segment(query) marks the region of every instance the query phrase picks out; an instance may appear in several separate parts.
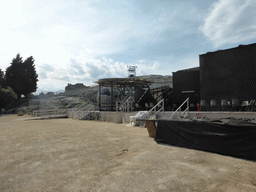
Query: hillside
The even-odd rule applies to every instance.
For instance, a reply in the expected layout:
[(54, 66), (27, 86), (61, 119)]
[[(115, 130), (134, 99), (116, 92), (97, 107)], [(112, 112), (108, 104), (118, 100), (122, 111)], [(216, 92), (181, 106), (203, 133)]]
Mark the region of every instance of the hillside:
[[(34, 110), (58, 109), (61, 109), (76, 108), (86, 104), (87, 103), (91, 105), (92, 104), (97, 105), (98, 86), (93, 86), (95, 87), (89, 87), (84, 90), (80, 91), (82, 90), (73, 91), (69, 93), (60, 93), (56, 94), (52, 92), (49, 92), (49, 94), (39, 95), (41, 96), (35, 96), (31, 98), (18, 101), (15, 102), (7, 108), (7, 113), (14, 113), (20, 110), (30, 113)], [(172, 76), (152, 75), (147, 75), (143, 76), (138, 76), (137, 78), (154, 82), (151, 86), (152, 87), (156, 87), (168, 84), (171, 88), (172, 86)], [(109, 88), (105, 88), (103, 89), (108, 89)], [(104, 90), (102, 91), (104, 94)]]
[(167, 76), (157, 75), (147, 75), (143, 76), (138, 76), (137, 78), (144, 80), (147, 80), (153, 82), (155, 83), (150, 87), (155, 87), (168, 84), (171, 88), (173, 85), (173, 80), (172, 76), (166, 75)]

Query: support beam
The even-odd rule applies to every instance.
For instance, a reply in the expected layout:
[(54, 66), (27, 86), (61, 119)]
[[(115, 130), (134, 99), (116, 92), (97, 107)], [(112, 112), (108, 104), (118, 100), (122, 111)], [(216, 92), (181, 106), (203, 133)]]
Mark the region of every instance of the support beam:
[(111, 111), (113, 111), (113, 83), (111, 81)]
[(101, 111), (101, 84), (99, 84), (99, 111)]
[(127, 95), (125, 93), (125, 85), (123, 85), (123, 96)]
[(122, 94), (122, 87), (117, 87), (120, 93), (121, 96)]

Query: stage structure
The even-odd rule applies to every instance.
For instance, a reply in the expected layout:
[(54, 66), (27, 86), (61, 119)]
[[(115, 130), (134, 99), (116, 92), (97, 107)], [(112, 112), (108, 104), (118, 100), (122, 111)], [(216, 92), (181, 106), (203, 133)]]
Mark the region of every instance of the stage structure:
[[(145, 92), (149, 92), (149, 87), (153, 82), (148, 81), (139, 79), (139, 78), (134, 77), (132, 78), (113, 78), (99, 79), (96, 83), (100, 84), (99, 85), (99, 97), (98, 102), (99, 106), (99, 110), (106, 110), (115, 111), (117, 102), (125, 104), (125, 102), (130, 102), (130, 107), (134, 108), (137, 103), (145, 94)], [(110, 89), (110, 102), (102, 102), (102, 88), (104, 87), (109, 87)], [(114, 89), (119, 91), (119, 95), (114, 97)]]
[(195, 110), (197, 105), (200, 101), (200, 68), (198, 67), (194, 67), (196, 68), (192, 68), (176, 71), (178, 72), (173, 72), (173, 98), (174, 102), (173, 106), (175, 106), (174, 109), (180, 105), (189, 97), (190, 105), (190, 109)]
[[(206, 53), (199, 56), (200, 62), (200, 92), (201, 106), (205, 106), (207, 110), (222, 110), (226, 108), (230, 111), (230, 107), (239, 107), (240, 105), (249, 107), (247, 103), (251, 102), (255, 102), (256, 98), (256, 91), (255, 87), (256, 77), (256, 43), (252, 44), (246, 45), (240, 45), (237, 47), (229, 49)], [(251, 109), (255, 108), (255, 105), (252, 103)]]

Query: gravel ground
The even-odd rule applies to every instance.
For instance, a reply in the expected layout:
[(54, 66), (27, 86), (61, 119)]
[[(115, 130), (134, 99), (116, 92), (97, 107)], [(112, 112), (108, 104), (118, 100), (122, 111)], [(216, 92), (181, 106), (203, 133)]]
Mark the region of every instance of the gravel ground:
[(0, 191), (98, 191), (233, 191), (256, 191), (256, 162), (205, 152), (157, 144), (153, 139), (148, 137), (147, 130), (143, 128), (126, 126), (126, 124), (117, 124), (104, 122), (86, 121), (81, 121), (69, 119), (59, 119), (28, 121), (22, 121), (29, 116), (8, 115), (0, 117)]

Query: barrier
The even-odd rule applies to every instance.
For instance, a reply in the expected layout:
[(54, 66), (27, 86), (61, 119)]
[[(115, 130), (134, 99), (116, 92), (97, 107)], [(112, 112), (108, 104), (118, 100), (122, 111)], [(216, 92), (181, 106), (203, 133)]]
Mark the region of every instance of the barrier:
[(50, 110), (37, 110), (33, 111), (33, 116), (36, 117), (44, 116), (55, 115), (63, 114), (67, 114), (67, 113), (66, 109), (52, 109)]

